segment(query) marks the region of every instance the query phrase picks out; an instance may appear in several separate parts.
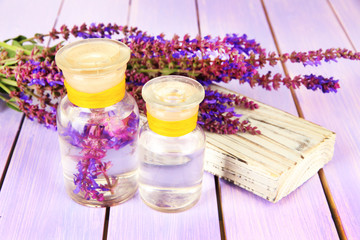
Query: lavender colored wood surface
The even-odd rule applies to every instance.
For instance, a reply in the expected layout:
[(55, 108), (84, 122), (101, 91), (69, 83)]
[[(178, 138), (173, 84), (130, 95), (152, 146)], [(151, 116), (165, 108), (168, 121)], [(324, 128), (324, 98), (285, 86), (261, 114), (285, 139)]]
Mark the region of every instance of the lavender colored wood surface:
[[(58, 146), (57, 133), (49, 130), (38, 124), (29, 120), (25, 120), (0, 195), (0, 236), (4, 239), (102, 239), (105, 214), (105, 209), (93, 209), (77, 205), (67, 195), (64, 188), (62, 171)], [(23, 8), (19, 7), (21, 18), (17, 18), (12, 23), (8, 22), (8, 28), (15, 26), (13, 30), (9, 31), (7, 37), (14, 36), (18, 34), (26, 34), (30, 36), (37, 32), (48, 33), (53, 26), (60, 6), (60, 1), (55, 2), (37, 1)], [(47, 14), (37, 15), (40, 6), (45, 7)], [(11, 9), (10, 1), (5, 1), (4, 9)], [(17, 128), (18, 123), (14, 122), (8, 129)], [(7, 120), (11, 120), (14, 114), (6, 114)], [(9, 11), (10, 15), (15, 12)], [(5, 120), (2, 115), (1, 121)], [(14, 17), (9, 15), (9, 19)]]
[[(218, 36), (223, 37), (227, 34), (231, 34), (235, 33), (241, 36), (241, 35), (246, 34), (249, 39), (253, 39), (269, 51), (276, 51), (276, 49), (261, 6), (260, 1), (237, 1), (227, 0), (223, 1), (207, 0), (199, 0), (199, 17), (201, 30), (203, 36), (208, 35), (214, 37)], [(259, 87), (251, 88), (247, 83), (240, 85), (236, 79), (227, 84), (219, 84), (221, 85), (264, 103), (295, 115), (297, 114), (290, 92), (287, 88), (283, 87), (276, 91), (268, 91)], [(275, 67), (267, 67), (261, 70), (261, 73), (265, 74), (269, 71), (283, 74), (281, 66), (276, 65)]]
[[(55, 20), (57, 9), (60, 4), (60, 0), (52, 1), (51, 2), (38, 0), (32, 1), (33, 8), (26, 6), (25, 1), (23, 6), (16, 1), (8, 0), (2, 0), (0, 3), (0, 9), (2, 9), (0, 16), (0, 41), (15, 37), (21, 34), (31, 37), (37, 32), (51, 29)], [(22, 114), (10, 109), (9, 110), (1, 99), (0, 102), (0, 131), (1, 135), (0, 140), (0, 173), (2, 173), (6, 163), (11, 147), (16, 135), (17, 130), (18, 130)], [(49, 10), (43, 12), (41, 19), (34, 16), (36, 6), (40, 5), (45, 7)]]
[(106, 24), (109, 23), (115, 23), (119, 25), (126, 24), (128, 12), (129, 0), (123, 0), (119, 1), (115, 0), (105, 0), (101, 1), (93, 0), (80, 0), (74, 1), (68, 0), (64, 0), (64, 4), (58, 19), (58, 26), (65, 24), (70, 28), (74, 25), (81, 26), (84, 22), (88, 25), (95, 23), (95, 24), (102, 23)]
[(32, 37), (36, 33), (41, 32), (39, 33), (49, 32), (52, 28), (54, 24), (61, 1), (61, 0), (46, 1), (42, 0), (35, 0), (30, 2), (24, 1), (2, 0), (0, 3), (1, 14), (0, 17), (0, 35), (2, 40), (15, 37), (19, 35), (24, 35), (28, 37)]
[[(204, 175), (202, 195), (200, 201), (191, 209), (181, 213), (169, 214), (158, 212), (149, 208), (143, 203), (138, 194), (131, 200), (119, 206), (111, 208), (108, 235), (108, 239), (118, 239), (122, 238), (131, 239), (220, 239), (220, 231), (217, 208), (214, 177), (206, 172)], [(164, 33), (170, 38), (174, 32), (180, 35), (188, 33), (195, 37), (197, 33), (197, 26), (194, 1), (183, 1), (179, 2), (163, 1), (132, 1), (130, 12), (130, 26), (139, 26), (139, 28), (152, 34)]]
[[(360, 197), (360, 166), (359, 162), (360, 148), (360, 130), (358, 120), (360, 118), (359, 95), (360, 62), (340, 61), (335, 64), (324, 64), (313, 71), (328, 76), (333, 76), (337, 79), (341, 79), (340, 83), (341, 87), (337, 94), (328, 94), (324, 95), (303, 90), (297, 91), (302, 108), (306, 119), (310, 120), (336, 132), (337, 136), (335, 147), (335, 153), (333, 159), (324, 169), (330, 188), (348, 239), (357, 239), (360, 235), (360, 207), (359, 203)], [(285, 52), (293, 48), (307, 50), (320, 48), (339, 47), (352, 48), (326, 1), (293, 1), (291, 5), (286, 5), (286, 0), (266, 3), (281, 47)], [(302, 73), (307, 73), (308, 69), (302, 69), (288, 65), (291, 74)], [(353, 15), (352, 19), (359, 19), (360, 16)], [(291, 36), (297, 36), (296, 42)], [(301, 35), (296, 33), (302, 31)], [(302, 11), (298, 11), (301, 7)]]
[[(47, 129), (36, 123), (25, 119), (0, 195), (0, 239), (102, 239), (105, 210), (88, 208), (76, 204), (65, 194), (56, 132)], [(304, 89), (297, 91), (305, 118), (337, 132), (334, 158), (324, 169), (347, 235), (351, 239), (356, 239), (360, 234), (360, 186), (360, 165), (358, 159), (360, 154), (359, 101), (359, 85), (360, 71), (359, 62), (339, 61), (339, 63), (314, 68), (291, 64), (286, 64), (292, 75), (312, 72), (341, 79), (341, 88), (337, 94), (313, 93)], [(136, 26), (152, 34), (164, 32), (169, 39), (175, 33), (182, 35), (186, 33), (196, 36), (198, 32), (195, 1), (155, 1), (135, 0), (77, 1), (63, 0), (51, 1), (35, 0), (31, 2), (21, 1), (1, 0), (0, 35), (1, 40), (23, 34), (30, 36), (37, 32), (47, 33), (52, 27), (57, 16), (60, 3), (65, 2), (57, 23), (58, 28), (63, 24), (70, 26), (74, 24), (107, 22)], [(222, 201), (227, 239), (338, 239), (318, 177), (313, 177), (295, 192), (275, 205), (260, 198), (225, 181), (221, 181)], [(203, 193), (199, 203), (188, 211), (177, 214), (165, 214), (154, 211), (143, 204), (138, 195), (129, 201), (110, 210), (108, 239), (220, 239), (220, 233), (213, 176), (206, 173), (204, 177)], [(282, 51), (303, 50), (332, 47), (352, 47), (327, 2), (323, 0), (283, 1), (264, 1)], [(212, 1), (198, 0), (200, 25), (203, 36), (207, 34), (224, 36), (228, 32), (247, 33), (250, 38), (254, 38), (269, 50), (276, 50), (259, 1)], [(251, 89), (244, 85), (240, 86), (235, 82), (226, 86), (241, 93), (296, 115), (293, 102), (287, 89), (282, 89), (278, 92), (268, 92), (259, 88)], [(0, 173), (2, 171), (22, 115), (9, 109), (3, 109), (0, 103)], [(360, 7), (356, 0), (343, 1), (331, 0), (334, 8), (358, 51), (360, 42), (358, 27)], [(275, 72), (282, 72), (282, 68), (275, 68)]]
[[(226, 231), (228, 239), (269, 239), (270, 237), (278, 239), (337, 239), (337, 233), (331, 217), (319, 178), (315, 175), (301, 187), (277, 204), (270, 203), (248, 192), (225, 181), (221, 181), (222, 204)], [(267, 49), (272, 51), (276, 50), (260, 1), (238, 1), (234, 2), (200, 1), (199, 7), (200, 15), (200, 24), (203, 34), (217, 35), (235, 32), (240, 34), (244, 33), (253, 37)], [(252, 89), (234, 84), (231, 85), (236, 91), (296, 115), (296, 110), (289, 90), (284, 88), (279, 91), (268, 92), (259, 88)], [(282, 72), (280, 68), (275, 68), (275, 72)]]
[(166, 38), (171, 39), (175, 33), (176, 34), (181, 36), (187, 33), (191, 35), (191, 37), (195, 37), (199, 34), (197, 24), (196, 9), (194, 0), (172, 1), (160, 0), (154, 1), (136, 0), (132, 0), (129, 21), (130, 26), (138, 27), (142, 30), (152, 34), (166, 33)]
[(12, 145), (15, 139), (16, 134), (18, 130), (22, 114), (11, 109), (7, 108), (6, 104), (1, 100), (0, 101), (0, 131), (1, 135), (0, 140), (0, 176), (2, 174), (6, 164)]
[(75, 203), (67, 196), (63, 182), (62, 166), (61, 166), (57, 135), (56, 131), (51, 131), (36, 123), (26, 119), (19, 138), (0, 196), (0, 235), (2, 239), (102, 239), (105, 214), (105, 209), (95, 209), (82, 206)]
[(337, 0), (329, 0), (330, 4), (332, 4), (333, 8), (338, 16), (340, 21), (344, 27), (356, 49), (357, 49), (358, 52), (360, 48), (360, 33), (359, 28), (360, 6), (360, 2), (356, 0), (349, 0), (345, 1)]
[(270, 203), (246, 191), (224, 181), (221, 186), (224, 217), (226, 231), (228, 239), (325, 239), (338, 239), (337, 233), (327, 208), (326, 202), (320, 202), (319, 197), (318, 178), (313, 177), (301, 187), (291, 194), (276, 204)]
[(184, 212), (178, 213), (163, 213), (155, 211), (144, 204), (140, 198), (139, 193), (136, 194), (134, 198), (121, 205), (111, 208), (108, 235), (108, 239), (172, 239), (176, 240), (189, 239), (220, 239), (220, 228), (219, 228), (215, 193), (214, 192), (214, 176), (206, 173), (204, 174), (202, 194), (198, 203), (192, 208)]

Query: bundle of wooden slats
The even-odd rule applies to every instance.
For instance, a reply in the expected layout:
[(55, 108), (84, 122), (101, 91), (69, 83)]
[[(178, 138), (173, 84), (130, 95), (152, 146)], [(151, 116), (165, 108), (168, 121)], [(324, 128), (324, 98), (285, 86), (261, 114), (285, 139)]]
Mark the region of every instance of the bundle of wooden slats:
[[(205, 157), (205, 170), (211, 173), (229, 181), (251, 192), (272, 202), (276, 202), (286, 196), (310, 178), (332, 158), (334, 150), (335, 138), (335, 133), (315, 124), (264, 104), (252, 100), (259, 105), (259, 109), (254, 111), (243, 109), (236, 109), (236, 111), (242, 114), (241, 120), (247, 119), (253, 126), (257, 126), (261, 133), (260, 135), (253, 135), (246, 133), (242, 133), (230, 135), (221, 135), (207, 132), (207, 147)], [(214, 86), (213, 88), (222, 92), (235, 93), (220, 87)]]

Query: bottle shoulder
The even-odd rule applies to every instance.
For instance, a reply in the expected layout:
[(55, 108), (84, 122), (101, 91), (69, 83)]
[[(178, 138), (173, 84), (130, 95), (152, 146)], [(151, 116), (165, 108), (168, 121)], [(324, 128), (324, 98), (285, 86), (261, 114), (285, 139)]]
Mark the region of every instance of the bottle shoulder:
[(152, 131), (149, 127), (148, 123), (146, 121), (141, 128), (139, 136), (139, 142), (144, 148), (151, 149), (161, 149), (161, 151), (166, 151), (170, 149), (183, 149), (180, 151), (192, 152), (205, 147), (205, 142), (206, 138), (203, 130), (198, 124), (193, 131), (185, 135), (178, 137), (169, 137), (160, 135)]
[(155, 136), (160, 139), (169, 140), (175, 140), (191, 138), (195, 137), (202, 138), (205, 140), (205, 134), (203, 129), (197, 124), (194, 130), (191, 132), (182, 136), (176, 137), (171, 137), (165, 136), (158, 134), (151, 130), (147, 121), (142, 125), (140, 132), (140, 136), (142, 134), (147, 134)]
[(117, 103), (107, 107), (103, 108), (94, 108), (92, 109), (79, 107), (70, 102), (66, 94), (63, 98), (62, 98), (57, 109), (57, 121), (58, 125), (63, 126), (67, 126), (69, 122), (76, 122), (81, 125), (88, 123), (93, 119), (102, 119), (111, 117), (115, 116), (119, 120), (127, 118), (131, 115), (135, 115), (138, 120), (139, 116), (139, 112), (138, 107), (134, 98), (130, 94), (126, 93), (123, 99)]

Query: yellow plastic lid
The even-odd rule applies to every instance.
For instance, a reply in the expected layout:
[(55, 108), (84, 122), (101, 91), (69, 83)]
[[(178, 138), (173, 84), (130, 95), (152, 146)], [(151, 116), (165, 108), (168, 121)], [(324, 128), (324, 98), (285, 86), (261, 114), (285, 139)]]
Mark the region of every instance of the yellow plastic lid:
[(120, 83), (124, 78), (126, 67), (126, 65), (130, 58), (130, 48), (121, 42), (109, 39), (98, 38), (77, 41), (64, 46), (57, 53), (55, 58), (57, 66), (61, 69), (67, 82), (70, 86), (78, 91), (90, 93), (100, 92), (108, 89)]
[(55, 58), (57, 66), (61, 69), (65, 78), (65, 86), (67, 90), (69, 99), (75, 105), (88, 108), (103, 108), (114, 104), (118, 102), (124, 97), (125, 91), (125, 73), (128, 62), (130, 58), (130, 49), (124, 44), (118, 41), (100, 38), (83, 40), (71, 43), (61, 48), (56, 54)]
[(154, 78), (145, 84), (142, 90), (142, 96), (146, 103), (149, 127), (156, 133), (167, 136), (180, 136), (195, 130), (199, 105), (204, 98), (205, 94), (203, 86), (195, 80), (187, 77), (172, 75)]

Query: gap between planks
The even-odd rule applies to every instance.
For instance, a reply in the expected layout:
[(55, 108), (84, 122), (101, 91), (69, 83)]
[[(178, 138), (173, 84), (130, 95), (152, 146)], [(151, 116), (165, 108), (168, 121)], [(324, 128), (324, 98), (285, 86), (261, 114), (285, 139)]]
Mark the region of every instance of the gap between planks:
[[(218, 216), (221, 240), (226, 240), (226, 236), (225, 225), (222, 208), (221, 192), (221, 188), (219, 180), (219, 177), (214, 175), (214, 181), (216, 193), (216, 197), (218, 210)], [(198, 0), (194, 0), (195, 6), (197, 23), (198, 31), (200, 38), (202, 35), (201, 28), (199, 11), (199, 7)]]
[[(318, 175), (320, 179), (322, 186), (332, 217), (340, 239), (347, 239), (340, 217), (329, 186), (324, 172), (322, 168), (318, 171)], [(264, 0), (260, 0), (271, 34), (278, 53), (280, 56), (282, 53), (276, 37), (274, 29), (273, 29), (271, 21), (265, 5)], [(290, 91), (299, 116), (300, 117), (305, 119), (304, 115), (299, 102), (296, 94), (293, 88), (290, 86)], [(327, 1), (335, 16), (342, 28), (353, 47), (353, 45), (347, 33), (330, 2)], [(285, 64), (281, 63), (284, 72), (286, 76), (290, 76), (288, 70)]]
[[(108, 232), (109, 221), (110, 215), (110, 207), (106, 207), (104, 222), (103, 229), (103, 235), (102, 239), (105, 240), (107, 240)], [(55, 20), (53, 26), (53, 28), (56, 28), (58, 20), (62, 10), (65, 0), (61, 0), (61, 1)], [(130, 13), (131, 0), (129, 0), (129, 8), (128, 13), (127, 24), (128, 24)], [(49, 47), (51, 42), (51, 37), (48, 42), (47, 47)], [(16, 140), (17, 141), (18, 134), (17, 133)], [(21, 124), (21, 126), (24, 118), (24, 117), (24, 115)], [(12, 156), (12, 153), (13, 149), (12, 149), (11, 154)], [(2, 183), (0, 186), (0, 190), (1, 188), (1, 187)]]
[[(214, 181), (216, 192), (217, 201), (218, 213), (219, 223), (221, 238), (222, 240), (226, 240), (225, 226), (224, 221), (222, 209), (221, 196), (221, 189), (218, 176), (214, 176)], [(107, 240), (108, 230), (109, 221), (110, 213), (110, 207), (107, 207), (104, 221), (103, 236), (103, 240)], [(195, 4), (198, 31), (200, 36), (201, 36), (201, 29), (200, 24), (199, 13), (198, 0), (194, 0)], [(65, 1), (66, 0), (62, 0), (54, 23), (53, 28), (55, 28), (57, 24), (58, 19), (61, 13), (62, 8)], [(129, 26), (132, 1), (130, 0), (129, 1), (128, 14), (126, 24)], [(50, 41), (49, 39), (48, 46), (50, 45)]]
[(17, 143), (20, 132), (22, 128), (25, 117), (25, 114), (23, 114), (17, 131), (13, 142), (7, 159), (6, 163), (4, 167), (4, 169), (1, 176), (0, 183), (0, 191), (1, 191), (9, 166)]
[(327, 2), (336, 19), (347, 38), (354, 51), (357, 52), (356, 48), (351, 39), (350, 36), (347, 31), (342, 21), (341, 20), (341, 19), (337, 13), (337, 12), (334, 7), (330, 0), (327, 0)]
[(110, 215), (110, 207), (106, 207), (105, 217), (104, 221), (103, 234), (103, 240), (107, 240), (108, 232), (109, 221)]

